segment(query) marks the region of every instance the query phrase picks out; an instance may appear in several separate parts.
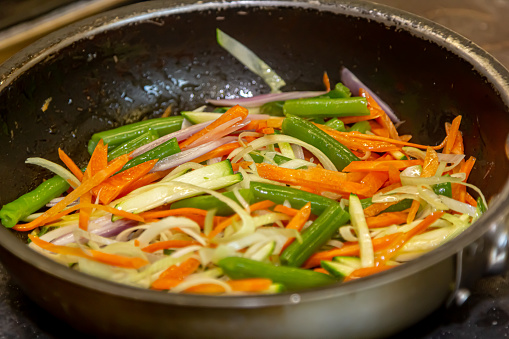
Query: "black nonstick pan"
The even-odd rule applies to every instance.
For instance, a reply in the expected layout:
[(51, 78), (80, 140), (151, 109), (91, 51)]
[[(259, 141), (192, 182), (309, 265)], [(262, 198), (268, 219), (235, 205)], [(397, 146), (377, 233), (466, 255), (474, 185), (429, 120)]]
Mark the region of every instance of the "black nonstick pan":
[[(323, 338), (386, 337), (408, 327), (454, 297), (456, 292), (490, 270), (504, 268), (504, 261), (493, 260), (495, 254), (506, 253), (501, 241), (509, 208), (507, 137), (509, 132), (509, 73), (493, 58), (470, 41), (438, 25), (419, 17), (380, 5), (361, 1), (308, 2), (258, 1), (182, 4), (171, 1), (151, 1), (130, 6), (74, 24), (44, 38), (14, 56), (0, 67), (0, 175), (1, 179), (0, 204), (6, 204), (51, 175), (24, 164), (26, 157), (37, 156), (57, 161), (59, 146), (83, 165), (87, 159), (86, 144), (92, 133), (124, 124), (158, 116), (171, 104), (174, 112), (201, 106), (206, 99), (265, 93), (270, 90), (264, 83), (217, 45), (215, 37), (216, 27), (233, 35), (276, 69), (288, 84), (283, 90), (320, 90), (322, 73), (326, 70), (333, 81), (339, 81), (340, 68), (346, 66), (386, 101), (405, 122), (400, 128), (401, 133), (414, 135), (413, 141), (437, 145), (444, 137), (444, 123), (462, 114), (465, 149), (478, 160), (469, 181), (481, 189), (490, 201), (490, 209), (474, 226), (446, 245), (414, 261), (380, 274), (346, 284), (294, 293), (272, 295), (227, 297), (167, 294), (119, 285), (70, 270), (36, 253), (25, 245), (25, 236), (0, 228), (0, 260), (28, 296), (52, 313), (79, 330), (97, 337), (120, 337)], [(48, 110), (40, 109), (50, 97)]]

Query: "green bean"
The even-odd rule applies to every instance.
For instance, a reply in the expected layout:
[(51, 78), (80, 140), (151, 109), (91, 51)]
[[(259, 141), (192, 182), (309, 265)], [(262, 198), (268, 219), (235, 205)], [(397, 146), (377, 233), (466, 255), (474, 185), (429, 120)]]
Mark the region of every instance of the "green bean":
[(232, 279), (261, 278), (266, 278), (271, 280), (275, 283), (279, 283), (283, 285), (289, 290), (296, 290), (323, 286), (331, 284), (337, 281), (329, 275), (313, 271), (294, 267), (282, 266), (276, 266), (272, 264), (239, 257), (227, 257), (219, 261), (218, 264), (226, 275)]
[(59, 176), (55, 176), (40, 184), (37, 188), (25, 194), (13, 201), (4, 205), (0, 211), (0, 218), (4, 226), (8, 228), (12, 228), (21, 220), (43, 207), (53, 199), (58, 197), (67, 190), (70, 186), (64, 179)]
[(322, 151), (332, 162), (339, 171), (343, 170), (350, 162), (360, 160), (349, 149), (313, 124), (298, 116), (288, 115), (284, 120), (282, 124), (282, 130), (284, 134), (292, 136), (312, 145)]
[(367, 130), (368, 131), (371, 131), (371, 127), (368, 121), (361, 121), (354, 124), (354, 125), (350, 127), (349, 132), (357, 131), (358, 132), (365, 134)]
[(283, 106), (284, 115), (296, 115), (304, 117), (334, 117), (357, 116), (369, 115), (370, 113), (367, 104), (367, 100), (363, 97), (352, 97), (348, 98), (312, 98), (287, 100)]
[(173, 154), (180, 152), (180, 149), (176, 138), (172, 138), (158, 146), (128, 161), (120, 171), (123, 171), (140, 164), (147, 161), (155, 159), (159, 159), (160, 160)]
[(273, 101), (275, 102), (270, 102), (263, 104), (260, 108), (260, 114), (265, 114), (273, 116), (284, 116), (283, 107), (283, 106), (285, 102), (283, 101)]
[(269, 200), (277, 204), (282, 204), (287, 200), (293, 208), (298, 209), (302, 208), (307, 202), (311, 202), (311, 212), (315, 215), (319, 215), (330, 205), (336, 203), (333, 199), (327, 198), (323, 196), (288, 187), (258, 182), (251, 182), (250, 187), (253, 197), (253, 203), (258, 201)]
[[(432, 186), (432, 188), (435, 194), (447, 196), (447, 197), (452, 198), (452, 186), (450, 182), (446, 182), (438, 184)], [(447, 175), (445, 176), (449, 176), (451, 175)]]
[(343, 121), (340, 120), (336, 118), (333, 118), (326, 122), (324, 125), (329, 127), (335, 130), (342, 132), (346, 132), (346, 129), (344, 124)]
[[(231, 215), (235, 213), (227, 204), (221, 201), (217, 198), (213, 196), (209, 195), (202, 195), (204, 196), (199, 196), (185, 199), (172, 203), (170, 209), (187, 208), (196, 208), (206, 210), (216, 209), (216, 215), (221, 216), (227, 216)], [(251, 189), (239, 189), (240, 194), (248, 204), (251, 204), (253, 197)], [(237, 199), (234, 193), (232, 191), (223, 193), (224, 196), (231, 199), (240, 204)]]
[(351, 97), (351, 93), (350, 89), (345, 86), (341, 83), (337, 83), (334, 88), (325, 94), (319, 96), (317, 97), (324, 98), (346, 98)]
[(183, 116), (171, 116), (173, 117), (157, 118), (138, 122), (130, 124), (113, 129), (96, 133), (92, 135), (88, 145), (88, 151), (91, 155), (100, 139), (103, 139), (104, 143), (110, 146), (115, 146), (134, 138), (139, 135), (145, 133), (150, 130), (156, 131), (161, 136), (177, 131), (181, 128), (183, 120)]
[(281, 263), (288, 266), (299, 267), (316, 251), (326, 243), (340, 227), (346, 223), (350, 218), (349, 213), (345, 212), (338, 202), (327, 207), (319, 217), (306, 229), (302, 233), (302, 242), (294, 241), (281, 253), (280, 257)]
[(159, 138), (159, 136), (156, 131), (149, 130), (149, 131), (133, 139), (127, 141), (120, 145), (116, 147), (111, 151), (108, 152), (108, 162), (122, 155), (127, 154), (142, 146), (151, 142)]

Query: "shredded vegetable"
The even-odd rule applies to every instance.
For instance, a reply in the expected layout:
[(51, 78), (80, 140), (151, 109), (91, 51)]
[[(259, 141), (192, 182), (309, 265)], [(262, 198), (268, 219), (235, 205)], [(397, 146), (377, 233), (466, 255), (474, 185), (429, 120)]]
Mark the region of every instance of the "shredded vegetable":
[[(176, 117), (158, 118), (158, 124), (166, 126), (164, 119), (171, 119), (171, 126), (143, 136), (143, 143), (136, 132), (130, 138), (119, 140), (119, 131), (95, 133), (89, 144), (91, 159), (82, 171), (62, 149), (57, 153), (65, 166), (39, 158), (29, 158), (26, 164), (43, 166), (58, 175), (42, 187), (58, 181), (58, 187), (50, 194), (29, 193), (2, 207), (0, 217), (4, 226), (28, 233), (31, 248), (78, 271), (127, 285), (167, 292), (229, 295), (282, 292), (342, 283), (383, 272), (426, 253), (458, 236), (483, 214), (488, 205), (480, 189), (467, 181), (477, 159), (465, 155), (460, 116), (444, 126), (448, 137), (438, 145), (423, 145), (408, 142), (411, 136), (400, 136), (393, 122), (399, 119), (352, 74), (344, 68), (343, 75), (350, 89), (340, 83), (331, 89), (329, 76), (323, 75), (325, 90), (268, 94), (240, 100), (208, 100), (209, 104), (231, 107), (221, 113), (211, 112), (208, 105)], [(274, 93), (286, 83), (270, 67), (239, 42), (218, 30), (218, 42), (269, 84)], [(251, 114), (274, 102), (270, 109), (277, 117)], [(156, 153), (169, 142), (173, 147), (170, 153)], [(122, 127), (122, 131), (136, 131), (139, 125)], [(119, 146), (114, 151), (107, 147), (107, 139)], [(138, 162), (127, 170), (124, 166), (135, 157)], [(175, 121), (185, 120), (180, 130), (175, 130)], [(328, 102), (331, 112), (317, 111)], [(356, 102), (355, 111), (349, 109), (351, 102)], [(54, 199), (71, 185), (71, 189)], [(142, 158), (149, 152), (153, 157)]]

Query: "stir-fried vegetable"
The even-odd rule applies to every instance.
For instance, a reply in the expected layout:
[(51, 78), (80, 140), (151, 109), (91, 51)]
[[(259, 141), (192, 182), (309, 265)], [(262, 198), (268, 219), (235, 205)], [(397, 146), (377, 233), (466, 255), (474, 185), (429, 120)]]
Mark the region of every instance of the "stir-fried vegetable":
[[(214, 104), (231, 107), (220, 112), (186, 112), (179, 116), (149, 120), (94, 134), (89, 142), (90, 160), (82, 170), (62, 149), (57, 152), (65, 167), (41, 158), (31, 158), (26, 163), (52, 170), (56, 175), (28, 193), (2, 207), (0, 215), (3, 226), (30, 233), (30, 247), (74, 269), (106, 279), (138, 287), (181, 293), (238, 294), (245, 293), (271, 293), (308, 288), (349, 281), (388, 270), (435, 248), (458, 236), (485, 212), (487, 203), (480, 190), (466, 181), (475, 165), (475, 157), (465, 158), (460, 116), (445, 125), (447, 136), (440, 145), (422, 145), (409, 142), (411, 136), (400, 136), (391, 119), (397, 120), (392, 112), (386, 112), (352, 73), (343, 72), (351, 88), (339, 83), (331, 90), (328, 75), (323, 76), (327, 91), (275, 93), (239, 100), (209, 100)], [(266, 80), (274, 92), (285, 82), (253, 53), (225, 33), (217, 31), (218, 42)], [(184, 116), (191, 125), (182, 128)], [(46, 211), (32, 214), (46, 205)]]

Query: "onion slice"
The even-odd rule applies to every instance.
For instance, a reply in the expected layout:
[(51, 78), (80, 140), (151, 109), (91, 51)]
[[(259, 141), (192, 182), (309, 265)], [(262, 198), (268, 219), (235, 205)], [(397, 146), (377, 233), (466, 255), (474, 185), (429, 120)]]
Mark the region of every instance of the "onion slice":
[(245, 98), (223, 99), (216, 99), (218, 100), (211, 99), (207, 100), (208, 103), (217, 106), (224, 106), (228, 107), (237, 105), (237, 104), (247, 108), (252, 108), (261, 106), (266, 103), (276, 101), (284, 101), (293, 99), (308, 98), (318, 96), (327, 93), (327, 91), (291, 91), (293, 92), (273, 93), (267, 94), (263, 94), (251, 97)]

